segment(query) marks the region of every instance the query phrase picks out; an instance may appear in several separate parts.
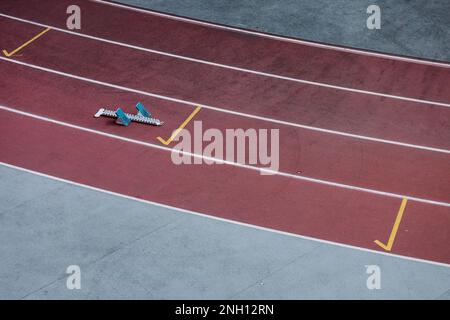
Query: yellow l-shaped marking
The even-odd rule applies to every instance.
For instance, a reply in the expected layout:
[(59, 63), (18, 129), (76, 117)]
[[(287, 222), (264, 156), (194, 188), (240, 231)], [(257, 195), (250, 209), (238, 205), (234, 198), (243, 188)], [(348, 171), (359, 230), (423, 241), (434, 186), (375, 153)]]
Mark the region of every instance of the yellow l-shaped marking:
[(50, 30), (52, 29), (50, 28), (46, 28), (45, 30), (41, 32), (37, 35), (19, 47), (10, 53), (9, 54), (6, 50), (2, 50), (3, 54), (7, 57), (10, 57), (28, 45), (37, 39)]
[(185, 121), (181, 124), (179, 128), (174, 131), (168, 140), (164, 140), (163, 138), (159, 137), (157, 137), (158, 141), (159, 141), (163, 144), (166, 145), (170, 144), (173, 140), (178, 134), (192, 119), (201, 109), (201, 107), (197, 106), (196, 108)]
[(393, 246), (398, 229), (405, 209), (407, 202), (407, 198), (403, 198), (401, 205), (399, 210), (392, 230), (388, 241), (387, 245), (384, 244), (378, 240), (373, 241), (382, 248), (387, 251), (391, 251)]

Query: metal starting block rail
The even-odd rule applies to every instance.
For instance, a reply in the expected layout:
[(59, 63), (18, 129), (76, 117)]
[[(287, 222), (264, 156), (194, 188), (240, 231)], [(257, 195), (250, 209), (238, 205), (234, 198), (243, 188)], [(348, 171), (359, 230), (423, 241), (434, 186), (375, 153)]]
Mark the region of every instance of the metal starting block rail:
[(145, 108), (142, 103), (137, 103), (136, 107), (138, 111), (137, 115), (126, 113), (120, 108), (115, 111), (104, 108), (100, 108), (94, 116), (97, 118), (101, 116), (116, 118), (116, 123), (121, 125), (128, 126), (131, 121), (152, 125), (156, 126), (160, 126), (164, 123), (157, 118), (152, 118), (150, 113)]

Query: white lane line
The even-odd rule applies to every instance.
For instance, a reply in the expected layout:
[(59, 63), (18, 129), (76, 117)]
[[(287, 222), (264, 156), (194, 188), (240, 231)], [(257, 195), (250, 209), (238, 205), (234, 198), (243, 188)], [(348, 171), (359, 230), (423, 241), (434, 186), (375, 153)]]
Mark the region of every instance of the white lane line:
[(325, 83), (300, 79), (263, 72), (232, 66), (184, 56), (178, 55), (156, 50), (144, 48), (119, 42), (75, 32), (35, 22), (3, 14), (0, 13), (0, 16), (11, 19), (44, 27), (51, 28), (58, 31), (86, 38), (107, 43), (138, 50), (174, 58), (221, 68), (267, 77), (309, 85), (344, 91), (354, 93), (380, 97), (423, 104), (428, 104), (443, 107), (450, 108), (450, 103), (441, 102), (423, 99), (419, 99), (370, 91), (341, 86), (333, 85)]
[(314, 127), (276, 119), (249, 114), (220, 108), (191, 101), (174, 98), (167, 96), (152, 93), (100, 81), (63, 72), (11, 59), (0, 56), (0, 60), (2, 60), (16, 64), (51, 73), (70, 78), (95, 84), (120, 90), (142, 95), (160, 99), (194, 107), (199, 106), (203, 108), (247, 118), (288, 126), (325, 133), (331, 134), (368, 141), (393, 145), (447, 154), (450, 154), (450, 150), (419, 145), (390, 140), (382, 139), (354, 134), (332, 130)]
[[(224, 164), (234, 166), (239, 168), (257, 171), (270, 175), (278, 175), (284, 177), (335, 187), (374, 194), (399, 199), (408, 198), (408, 200), (439, 206), (450, 207), (450, 203), (415, 197), (407, 195), (381, 191), (373, 189), (365, 188), (314, 178), (292, 174), (280, 171), (276, 171), (271, 169), (249, 165), (202, 155), (197, 154), (180, 150), (176, 152), (186, 155), (201, 159), (215, 162), (219, 161)], [(172, 148), (116, 135), (76, 125), (35, 114), (1, 105), (0, 104), (0, 109), (9, 112), (25, 116), (36, 119), (70, 128), (79, 130), (123, 141), (157, 149), (169, 152), (172, 152)]]
[(122, 4), (99, 0), (90, 0), (90, 1), (102, 4), (151, 15), (158, 16), (170, 19), (209, 27), (219, 29), (232, 31), (280, 41), (294, 43), (314, 47), (316, 47), (356, 54), (372, 56), (393, 60), (397, 60), (402, 61), (448, 68), (450, 68), (450, 64), (444, 62), (440, 62), (425, 60), (409, 57), (404, 57), (396, 55), (376, 52), (366, 51), (359, 49), (347, 48), (336, 45), (319, 43), (306, 40), (302, 40), (249, 30), (228, 26), (218, 24), (210, 22), (202, 21), (186, 17), (182, 17), (171, 14), (158, 12), (147, 9), (133, 7)]
[(417, 262), (429, 264), (444, 267), (450, 267), (450, 264), (428, 260), (406, 256), (380, 251), (370, 249), (316, 238), (301, 235), (255, 225), (218, 217), (213, 215), (215, 213), (202, 213), (186, 209), (176, 207), (148, 200), (138, 198), (122, 194), (88, 185), (50, 175), (28, 169), (3, 162), (0, 161), (0, 165), (21, 171), (57, 181), (83, 188), (130, 200), (152, 205), (193, 215), (224, 222), (259, 230), (302, 239), (345, 248), (391, 257)]

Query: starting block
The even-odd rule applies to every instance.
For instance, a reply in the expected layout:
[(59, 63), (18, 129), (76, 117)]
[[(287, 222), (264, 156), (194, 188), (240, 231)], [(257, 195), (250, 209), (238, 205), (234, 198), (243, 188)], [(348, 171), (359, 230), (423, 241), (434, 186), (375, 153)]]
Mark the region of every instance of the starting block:
[(150, 112), (145, 108), (143, 104), (139, 102), (136, 106), (136, 108), (138, 111), (136, 115), (132, 114), (126, 113), (120, 108), (115, 111), (104, 108), (100, 108), (94, 116), (97, 118), (101, 116), (111, 117), (112, 118), (117, 118), (116, 123), (122, 125), (127, 126), (133, 121), (156, 126), (160, 126), (164, 123), (158, 119), (152, 118)]

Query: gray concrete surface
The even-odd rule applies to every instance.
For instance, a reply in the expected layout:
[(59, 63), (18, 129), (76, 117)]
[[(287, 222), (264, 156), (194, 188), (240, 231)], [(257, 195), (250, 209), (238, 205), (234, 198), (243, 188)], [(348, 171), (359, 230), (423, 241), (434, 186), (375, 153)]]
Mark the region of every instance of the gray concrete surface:
[[(300, 299), (320, 298), (343, 299), (349, 298), (368, 299), (394, 298), (417, 299), (450, 299), (450, 268), (320, 243), (193, 215), (84, 188), (0, 165), (0, 299), (103, 299), (107, 298), (166, 299), (240, 299), (269, 298)], [(366, 286), (367, 277), (365, 265), (378, 265), (381, 269), (381, 290), (368, 290)], [(66, 268), (70, 265), (79, 265), (81, 269), (81, 290), (66, 289)]]
[[(120, 2), (146, 8), (208, 21), (315, 41), (366, 49), (389, 53), (446, 61), (450, 61), (450, 1), (445, 0), (293, 0), (134, 0), (117, 0)], [(375, 4), (381, 7), (381, 30), (370, 30), (366, 27), (367, 13), (367, 6)]]

